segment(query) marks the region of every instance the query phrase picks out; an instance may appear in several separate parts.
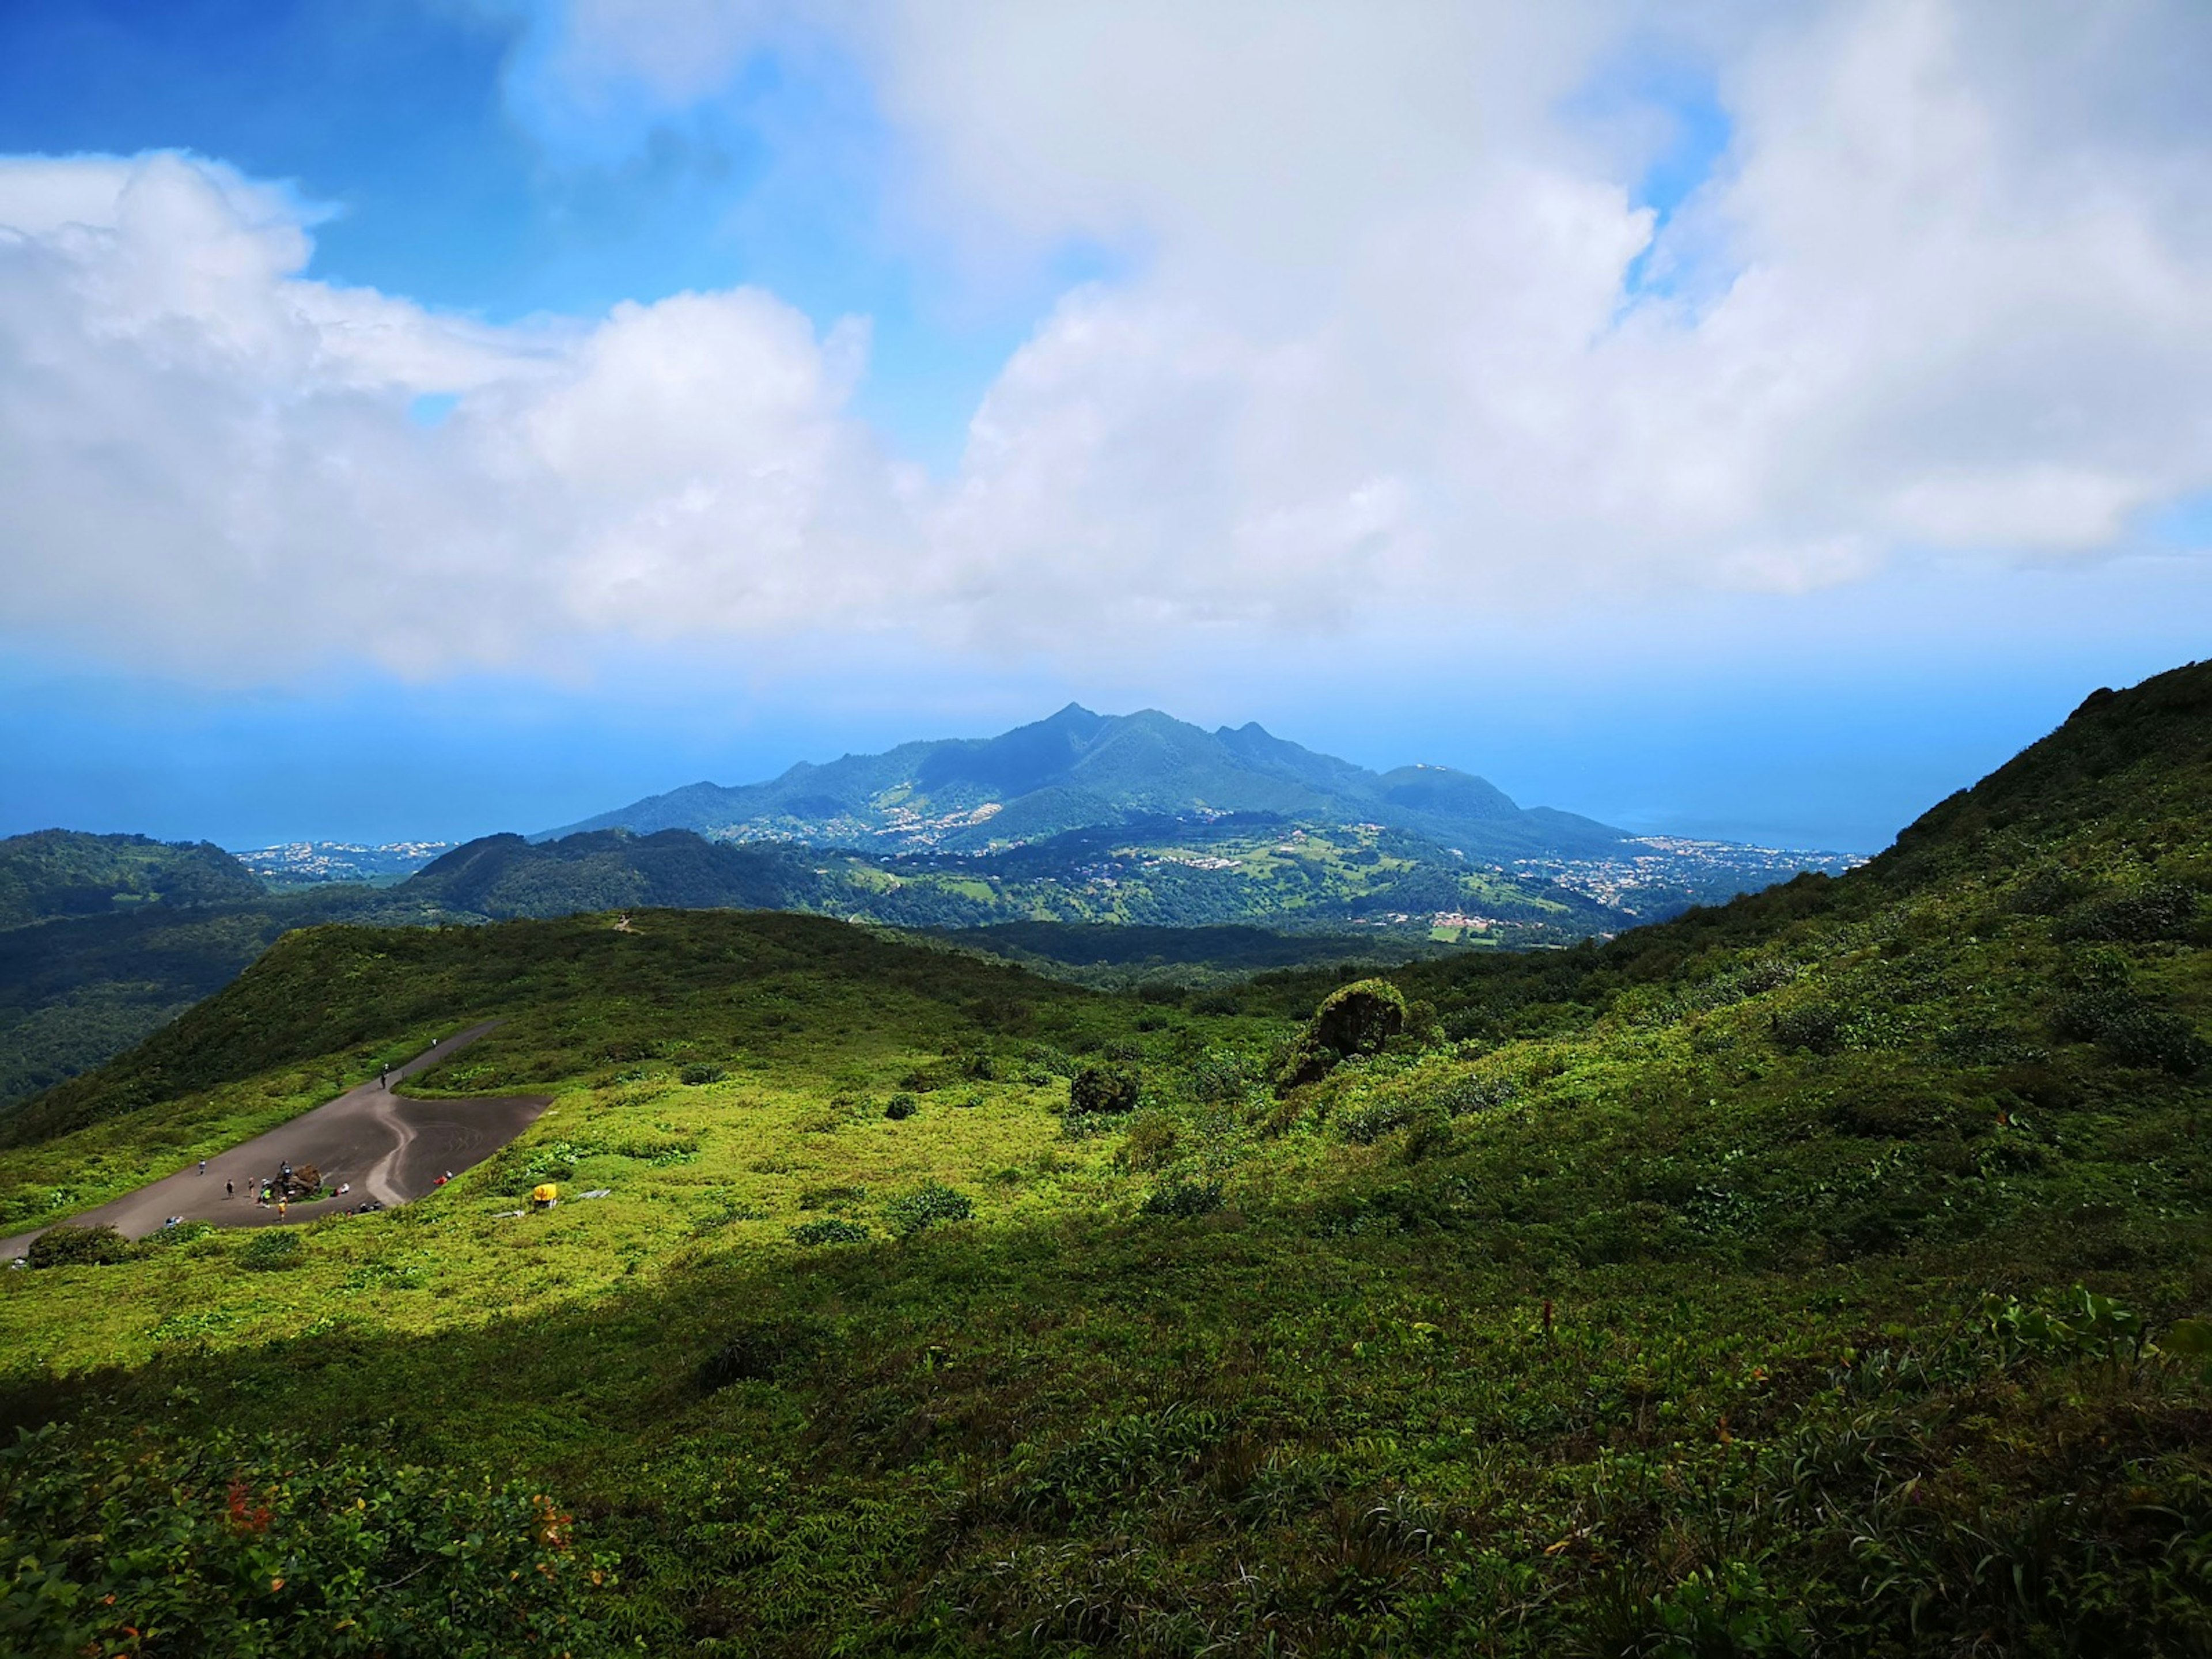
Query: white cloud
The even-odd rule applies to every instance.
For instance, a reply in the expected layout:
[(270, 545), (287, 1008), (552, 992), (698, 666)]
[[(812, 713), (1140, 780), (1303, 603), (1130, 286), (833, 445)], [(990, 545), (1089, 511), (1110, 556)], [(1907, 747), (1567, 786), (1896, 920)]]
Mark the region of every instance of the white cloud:
[[(0, 173), (0, 530), (10, 570), (0, 617), (17, 631), (220, 679), (283, 676), (321, 659), (363, 653), (405, 671), (528, 659), (591, 633), (742, 632), (835, 617), (866, 567), (887, 558), (900, 539), (887, 472), (841, 409), (860, 370), (866, 328), (844, 325), (820, 341), (805, 319), (769, 295), (745, 289), (622, 307), (603, 322), (499, 328), (428, 312), (401, 299), (303, 280), (307, 212), (223, 167), (175, 155), (12, 164)], [(410, 420), (410, 403), (423, 393), (459, 394), (452, 418), (431, 430)]]
[[(722, 92), (763, 50), (799, 67), (840, 52), (869, 76), (896, 142), (896, 212), (918, 258), (1042, 258), (1073, 238), (1116, 249), (1122, 274), (1064, 295), (982, 398), (957, 475), (934, 483), (894, 463), (848, 410), (866, 361), (864, 323), (826, 332), (764, 292), (685, 295), (592, 319), (498, 329), (302, 279), (313, 208), (217, 166), (161, 156), (11, 164), (0, 181), (0, 534), (32, 572), (0, 601), (11, 624), (209, 663), (209, 672), (354, 647), (416, 668), (511, 657), (585, 634), (769, 635), (803, 626), (900, 628), (1071, 653), (1176, 649), (1223, 628), (1304, 629), (1699, 587), (1817, 590), (1932, 550), (2036, 562), (2123, 548), (2136, 514), (2212, 486), (2212, 125), (2189, 66), (2212, 61), (2212, 15), (2185, 0), (2087, 9), (1989, 0), (1873, 0), (1820, 6), (1092, 4), (576, 1), (549, 9), (514, 74), (524, 118), (620, 135)], [(1704, 64), (1734, 130), (1714, 174), (1661, 227), (1634, 191), (1668, 124), (1623, 102), (1642, 58)], [(426, 433), (404, 416), (420, 391), (461, 392), (453, 420)]]

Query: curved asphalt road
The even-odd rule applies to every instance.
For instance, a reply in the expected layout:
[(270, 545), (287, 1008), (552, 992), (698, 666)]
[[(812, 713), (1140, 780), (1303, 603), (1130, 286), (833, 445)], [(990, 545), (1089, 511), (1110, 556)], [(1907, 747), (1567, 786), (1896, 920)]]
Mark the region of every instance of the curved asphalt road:
[[(276, 1224), (276, 1207), (254, 1203), (260, 1180), (275, 1178), (283, 1162), (316, 1164), (326, 1184), (351, 1183), (346, 1196), (289, 1206), (286, 1220), (303, 1221), (356, 1207), (372, 1196), (388, 1206), (403, 1203), (430, 1191), (440, 1175), (476, 1164), (513, 1139), (551, 1103), (541, 1096), (444, 1101), (409, 1099), (371, 1081), (209, 1160), (204, 1176), (193, 1166), (68, 1219), (73, 1225), (110, 1224), (131, 1238), (155, 1231), (173, 1215), (232, 1227)], [(438, 1063), (498, 1025), (492, 1020), (467, 1028), (395, 1070), (393, 1082)], [(0, 1261), (22, 1255), (44, 1228), (0, 1241)], [(225, 1180), (235, 1182), (236, 1196), (225, 1199)]]

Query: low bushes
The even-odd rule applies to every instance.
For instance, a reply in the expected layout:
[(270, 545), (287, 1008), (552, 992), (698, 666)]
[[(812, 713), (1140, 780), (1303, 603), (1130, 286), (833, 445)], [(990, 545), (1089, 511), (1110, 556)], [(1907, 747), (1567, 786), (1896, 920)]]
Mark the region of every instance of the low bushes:
[(2195, 931), (2200, 908), (2199, 896), (2192, 888), (2179, 883), (2154, 883), (2081, 905), (2061, 917), (2053, 928), (2058, 939), (2118, 943), (2150, 943), (2187, 939)]
[(866, 1225), (832, 1216), (824, 1216), (803, 1222), (792, 1229), (791, 1237), (799, 1244), (812, 1246), (867, 1242), (872, 1234)]
[(307, 1259), (303, 1240), (298, 1232), (276, 1227), (258, 1232), (240, 1253), (240, 1267), (252, 1271), (277, 1271), (298, 1267)]
[(890, 1200), (884, 1206), (884, 1218), (895, 1233), (904, 1238), (940, 1224), (963, 1221), (973, 1216), (974, 1205), (972, 1198), (938, 1181), (929, 1180), (912, 1192)]
[(1133, 1067), (1118, 1064), (1083, 1066), (1070, 1082), (1069, 1112), (1079, 1115), (1119, 1115), (1135, 1109), (1141, 1095), (1141, 1075)]
[(77, 1226), (63, 1224), (50, 1228), (33, 1241), (26, 1255), (28, 1267), (34, 1269), (82, 1264), (110, 1265), (129, 1260), (136, 1254), (135, 1247), (111, 1225)]
[(570, 1519), (552, 1499), (526, 1487), (456, 1479), (453, 1472), (393, 1465), (386, 1456), (276, 1439), (244, 1443), (219, 1431), (174, 1447), (145, 1435), (96, 1442), (49, 1426), (0, 1451), (0, 1553), (11, 1575), (0, 1583), (0, 1650), (21, 1654), (220, 1654), (233, 1659), (377, 1655), (393, 1659), (478, 1659), (521, 1650), (588, 1656), (611, 1652), (595, 1605), (613, 1581), (612, 1559), (579, 1549)]
[(2106, 973), (2087, 979), (2061, 997), (2055, 1009), (2051, 1026), (2060, 1037), (2095, 1042), (2120, 1064), (2154, 1067), (2186, 1078), (2203, 1066), (2212, 1053), (2185, 1018), (2156, 1007), (2117, 974)]
[(699, 1369), (698, 1380), (702, 1389), (712, 1392), (741, 1381), (765, 1381), (811, 1357), (820, 1345), (821, 1331), (810, 1322), (794, 1319), (753, 1320), (738, 1327)]
[(1142, 1212), (1150, 1217), (1170, 1218), (1190, 1218), (1220, 1210), (1224, 1201), (1224, 1184), (1218, 1180), (1173, 1176), (1152, 1191), (1143, 1203)]
[(1799, 1050), (1823, 1055), (1837, 1054), (1843, 1046), (1844, 1011), (1829, 1003), (1814, 1002), (1801, 1006), (1774, 1016), (1770, 1028), (1776, 1046), (1785, 1052)]
[(1140, 1113), (1133, 1120), (1122, 1143), (1118, 1161), (1132, 1170), (1153, 1170), (1164, 1168), (1173, 1159), (1181, 1138), (1177, 1121), (1166, 1113), (1154, 1110)]

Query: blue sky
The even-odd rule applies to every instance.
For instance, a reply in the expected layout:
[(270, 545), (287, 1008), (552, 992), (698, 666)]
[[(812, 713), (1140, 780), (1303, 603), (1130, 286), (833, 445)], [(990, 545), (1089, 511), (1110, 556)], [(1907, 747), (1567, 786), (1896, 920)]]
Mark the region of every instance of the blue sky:
[(2181, 4), (2094, 35), (1962, 5), (1716, 9), (1669, 33), (1591, 8), (1448, 8), (1373, 19), (1352, 8), (883, 6), (836, 15), (769, 4), (435, 0), (378, 5), (19, 0), (1, 14), (0, 279), (0, 556), (16, 566), (0, 599), (0, 834), (58, 824), (254, 842), (533, 830), (701, 776), (736, 782), (851, 749), (1004, 728), (1071, 700), (1269, 728), (1363, 762), (1447, 761), (1516, 793), (1638, 828), (1862, 851), (2054, 723), (2087, 692), (2205, 653), (2212, 465), (2189, 435), (2212, 420), (2212, 177), (2203, 112), (2172, 78), (2203, 26)]

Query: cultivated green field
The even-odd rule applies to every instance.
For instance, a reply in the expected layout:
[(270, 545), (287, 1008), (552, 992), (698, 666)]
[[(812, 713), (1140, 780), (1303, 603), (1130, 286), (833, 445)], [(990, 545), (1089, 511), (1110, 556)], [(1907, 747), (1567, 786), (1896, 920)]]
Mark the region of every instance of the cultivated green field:
[[(1344, 979), (1297, 969), (1175, 1000), (1103, 994), (814, 917), (656, 911), (453, 930), (312, 929), (125, 1059), (33, 1102), (0, 1158), (15, 1214), (97, 1158), (120, 1181), (136, 1149), (309, 1103), (312, 1085), (481, 1017), (509, 1022), (427, 1081), (449, 1092), (552, 1091), (557, 1103), (512, 1147), (407, 1210), (300, 1229), (300, 1249), (213, 1234), (90, 1263), (0, 1274), (5, 1415), (46, 1430), (0, 1462), (0, 1648), (166, 1653), (2204, 1653), (2212, 1650), (2212, 1152), (2204, 1145), (2212, 1008), (2212, 668), (2092, 700), (2055, 738), (1922, 821), (1886, 859), (1578, 950), (1421, 961), (1334, 1001), (1369, 1021), (1310, 1020)], [(546, 1178), (565, 1194), (550, 1214), (509, 1214)]]

